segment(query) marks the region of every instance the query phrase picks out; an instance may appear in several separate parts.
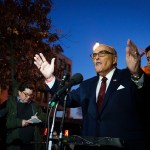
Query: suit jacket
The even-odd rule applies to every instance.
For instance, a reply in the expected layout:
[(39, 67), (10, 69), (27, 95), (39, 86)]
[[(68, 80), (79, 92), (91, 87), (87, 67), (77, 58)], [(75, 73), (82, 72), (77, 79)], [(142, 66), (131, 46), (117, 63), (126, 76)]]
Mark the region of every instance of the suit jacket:
[[(116, 69), (112, 77), (111, 81), (105, 95), (101, 113), (98, 113), (96, 102), (96, 88), (99, 80), (99, 76), (96, 76), (87, 80), (83, 81), (77, 89), (72, 91), (68, 93), (67, 104), (68, 107), (72, 107), (81, 106), (82, 108), (83, 121), (82, 132), (82, 136), (103, 137), (109, 137), (120, 138), (126, 141), (144, 141), (148, 139), (150, 135), (148, 131), (150, 126), (149, 120), (150, 116), (149, 106), (150, 100), (145, 97), (147, 97), (150, 86), (149, 78), (144, 74), (144, 84), (142, 88), (138, 89), (134, 82), (131, 79), (131, 75), (128, 69), (124, 69), (122, 70)], [(53, 94), (56, 90), (56, 87), (59, 85), (56, 82), (51, 91)]]

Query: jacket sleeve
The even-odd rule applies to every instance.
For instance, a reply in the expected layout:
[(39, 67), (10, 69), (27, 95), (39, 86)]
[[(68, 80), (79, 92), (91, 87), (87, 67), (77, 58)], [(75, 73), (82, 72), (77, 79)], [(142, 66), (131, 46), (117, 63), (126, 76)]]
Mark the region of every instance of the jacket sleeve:
[(7, 103), (6, 107), (7, 111), (6, 123), (7, 129), (12, 129), (17, 128), (22, 126), (22, 120), (18, 118), (17, 117), (17, 106), (15, 102), (15, 97), (10, 97), (7, 102)]

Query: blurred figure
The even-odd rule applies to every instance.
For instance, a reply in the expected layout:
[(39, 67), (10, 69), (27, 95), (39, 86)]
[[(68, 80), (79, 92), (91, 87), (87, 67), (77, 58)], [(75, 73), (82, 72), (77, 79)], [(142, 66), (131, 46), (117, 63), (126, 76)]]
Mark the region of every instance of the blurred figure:
[[(8, 98), (7, 105), (7, 124), (6, 122), (7, 128), (7, 150), (40, 150), (40, 146), (42, 146), (38, 143), (42, 142), (42, 138), (40, 132), (41, 123), (46, 120), (46, 116), (38, 105), (33, 99), (34, 86), (29, 82), (24, 82), (22, 83), (21, 83), (18, 89), (18, 96), (11, 96)], [(30, 143), (33, 142), (33, 144)], [(38, 144), (35, 143), (37, 142)]]
[(142, 69), (146, 74), (150, 76), (150, 45), (147, 47), (146, 47), (145, 51), (147, 59), (147, 66), (142, 67)]
[(7, 149), (6, 148), (6, 131), (7, 133), (6, 124), (6, 113), (7, 115), (6, 105), (8, 97), (8, 87), (5, 85), (0, 84), (0, 148), (3, 150)]

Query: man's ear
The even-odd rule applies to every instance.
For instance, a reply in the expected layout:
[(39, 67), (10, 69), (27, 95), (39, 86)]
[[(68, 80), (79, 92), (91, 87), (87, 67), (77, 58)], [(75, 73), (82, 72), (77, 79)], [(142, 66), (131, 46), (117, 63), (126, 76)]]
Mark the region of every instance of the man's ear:
[(117, 66), (117, 56), (115, 54), (113, 57), (113, 64), (116, 64)]

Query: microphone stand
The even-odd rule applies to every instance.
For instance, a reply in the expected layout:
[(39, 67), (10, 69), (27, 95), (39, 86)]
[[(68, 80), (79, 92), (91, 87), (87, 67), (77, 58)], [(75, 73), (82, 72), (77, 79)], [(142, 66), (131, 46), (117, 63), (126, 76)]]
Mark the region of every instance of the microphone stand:
[(47, 130), (48, 128), (47, 132), (46, 145), (46, 150), (48, 150), (49, 137), (49, 133), (51, 132), (49, 132), (50, 128), (49, 130), (50, 124), (49, 126), (50, 120), (50, 118), (52, 110), (52, 106), (51, 105), (50, 110), (47, 116)]
[(49, 141), (48, 150), (52, 150), (52, 146), (53, 134), (54, 126), (56, 117), (57, 109), (59, 102), (57, 102), (57, 103), (54, 110), (53, 121), (52, 122), (51, 129), (49, 137)]
[(62, 116), (62, 118), (60, 126), (60, 132), (59, 137), (58, 150), (61, 150), (62, 145), (63, 133), (63, 129), (64, 121), (66, 113), (66, 105), (67, 97), (69, 89), (67, 89), (67, 92), (65, 93), (67, 93), (64, 98), (64, 108)]

